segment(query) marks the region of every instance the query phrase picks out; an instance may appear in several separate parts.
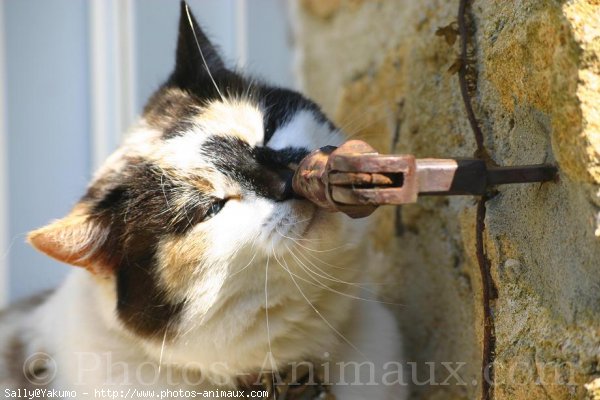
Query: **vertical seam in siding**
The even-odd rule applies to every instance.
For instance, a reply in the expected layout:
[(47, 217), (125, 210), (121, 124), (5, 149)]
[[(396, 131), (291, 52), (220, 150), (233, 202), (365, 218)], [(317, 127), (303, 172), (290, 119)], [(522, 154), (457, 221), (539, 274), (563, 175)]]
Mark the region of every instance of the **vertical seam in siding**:
[(235, 5), (235, 45), (237, 62), (238, 68), (243, 68), (247, 66), (248, 58), (248, 17), (247, 0), (236, 0)]
[(6, 150), (8, 145), (6, 115), (6, 73), (5, 69), (6, 61), (5, 57), (4, 12), (4, 1), (0, 5), (0, 307), (5, 306), (8, 298), (9, 265), (8, 242), (9, 227), (8, 208), (8, 163)]
[(92, 167), (95, 171), (103, 162), (120, 141), (122, 135), (133, 122), (136, 114), (135, 94), (134, 13), (133, 0), (91, 0), (90, 5), (90, 55), (91, 107), (91, 149)]
[(135, 120), (137, 111), (135, 98), (136, 88), (136, 81), (135, 36), (135, 28), (134, 7), (133, 0), (119, 0), (119, 7), (114, 9), (118, 14), (116, 19), (118, 22), (118, 35), (115, 35), (116, 42), (115, 47), (118, 51), (118, 56), (114, 58), (117, 64), (118, 96), (120, 99), (120, 119), (119, 134), (122, 135), (131, 125)]
[(111, 129), (110, 124), (109, 98), (110, 72), (107, 66), (107, 59), (110, 43), (108, 39), (110, 26), (109, 15), (109, 9), (113, 4), (113, 0), (91, 0), (90, 5), (90, 83), (91, 87), (90, 94), (91, 135), (92, 135), (91, 161), (92, 170), (96, 170), (109, 153)]

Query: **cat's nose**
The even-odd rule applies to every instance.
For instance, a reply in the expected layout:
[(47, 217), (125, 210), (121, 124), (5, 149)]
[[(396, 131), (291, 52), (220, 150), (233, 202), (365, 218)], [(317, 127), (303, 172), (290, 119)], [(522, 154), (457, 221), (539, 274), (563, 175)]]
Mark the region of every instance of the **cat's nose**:
[(270, 188), (266, 191), (268, 197), (276, 201), (284, 201), (298, 198), (293, 189), (292, 181), (299, 162), (309, 151), (298, 149), (291, 149), (275, 150), (267, 148), (259, 148), (257, 151), (257, 160), (265, 170), (265, 175), (273, 178), (268, 179)]
[(293, 185), (292, 185), (294, 173), (295, 173), (295, 169), (291, 169), (283, 171), (279, 174), (282, 180), (282, 189), (280, 199), (280, 201), (290, 200), (296, 198), (300, 198), (296, 194), (293, 189)]
[(279, 200), (282, 201), (294, 199), (301, 199), (302, 197), (297, 195), (293, 188), (293, 178), (301, 160), (308, 154), (308, 151), (297, 151), (291, 156), (285, 159), (282, 159), (282, 164), (278, 167), (277, 173), (282, 181), (282, 188)]
[(279, 202), (298, 198), (293, 189), (293, 177), (296, 170), (282, 166), (275, 168), (270, 168), (264, 171), (265, 177), (267, 177), (265, 184), (269, 186), (264, 188), (265, 190), (261, 193), (266, 197), (274, 201)]

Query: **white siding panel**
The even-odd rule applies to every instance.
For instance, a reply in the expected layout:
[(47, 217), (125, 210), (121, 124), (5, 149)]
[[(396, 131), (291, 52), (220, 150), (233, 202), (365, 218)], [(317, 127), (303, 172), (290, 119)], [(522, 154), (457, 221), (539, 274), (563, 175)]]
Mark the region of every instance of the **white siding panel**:
[(4, 45), (5, 41), (4, 34), (4, 3), (0, 2), (0, 307), (5, 306), (8, 298), (8, 276), (9, 272), (8, 263), (8, 233), (9, 225), (7, 209), (8, 211), (8, 167), (6, 153), (7, 146), (6, 133), (5, 90), (6, 92), (5, 75), (5, 56)]

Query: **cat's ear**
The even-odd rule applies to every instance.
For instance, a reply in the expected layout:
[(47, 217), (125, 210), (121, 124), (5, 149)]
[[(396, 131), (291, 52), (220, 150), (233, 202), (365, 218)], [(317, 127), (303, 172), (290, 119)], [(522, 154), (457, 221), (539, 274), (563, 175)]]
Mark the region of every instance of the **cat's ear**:
[(109, 274), (112, 270), (104, 249), (109, 236), (109, 228), (88, 213), (85, 206), (78, 205), (64, 218), (53, 222), (46, 226), (28, 233), (28, 242), (38, 250), (59, 261), (76, 266), (83, 267), (96, 274)]
[(214, 74), (225, 68), (224, 64), (216, 49), (201, 29), (191, 11), (185, 1), (181, 1), (181, 7), (177, 45), (175, 69), (170, 79), (181, 86), (192, 85), (203, 79), (209, 78), (210, 74)]

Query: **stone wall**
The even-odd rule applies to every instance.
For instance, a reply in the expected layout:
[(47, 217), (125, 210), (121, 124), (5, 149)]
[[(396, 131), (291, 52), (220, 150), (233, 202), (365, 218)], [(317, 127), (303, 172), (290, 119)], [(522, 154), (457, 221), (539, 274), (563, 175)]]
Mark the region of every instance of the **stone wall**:
[[(560, 168), (560, 180), (555, 183), (504, 186), (487, 203), (484, 243), (498, 297), (492, 303), (496, 338), (494, 399), (600, 398), (600, 366), (600, 4), (599, 0), (533, 0), (511, 1), (473, 0), (468, 12), (471, 40), (474, 45), (470, 66), (476, 78), (473, 104), (485, 136), (485, 145), (494, 161), (501, 165), (550, 162)], [(304, 89), (349, 135), (367, 140), (382, 152), (406, 152), (420, 157), (473, 156), (476, 144), (467, 120), (453, 63), (458, 59), (459, 42), (436, 34), (437, 29), (457, 21), (459, 0), (294, 0), (295, 42), (298, 54), (298, 72)], [(405, 304), (395, 309), (404, 333), (408, 361), (418, 362), (421, 383), (430, 377), (428, 362), (435, 362), (437, 384), (448, 376), (442, 362), (467, 363), (459, 369), (464, 382), (451, 379), (448, 385), (414, 385), (414, 399), (474, 399), (480, 397), (483, 312), (481, 277), (475, 251), (475, 199), (467, 197), (429, 197), (399, 209), (380, 209), (376, 214), (378, 229), (371, 237), (374, 252), (373, 279), (390, 283), (382, 286), (385, 297)]]

